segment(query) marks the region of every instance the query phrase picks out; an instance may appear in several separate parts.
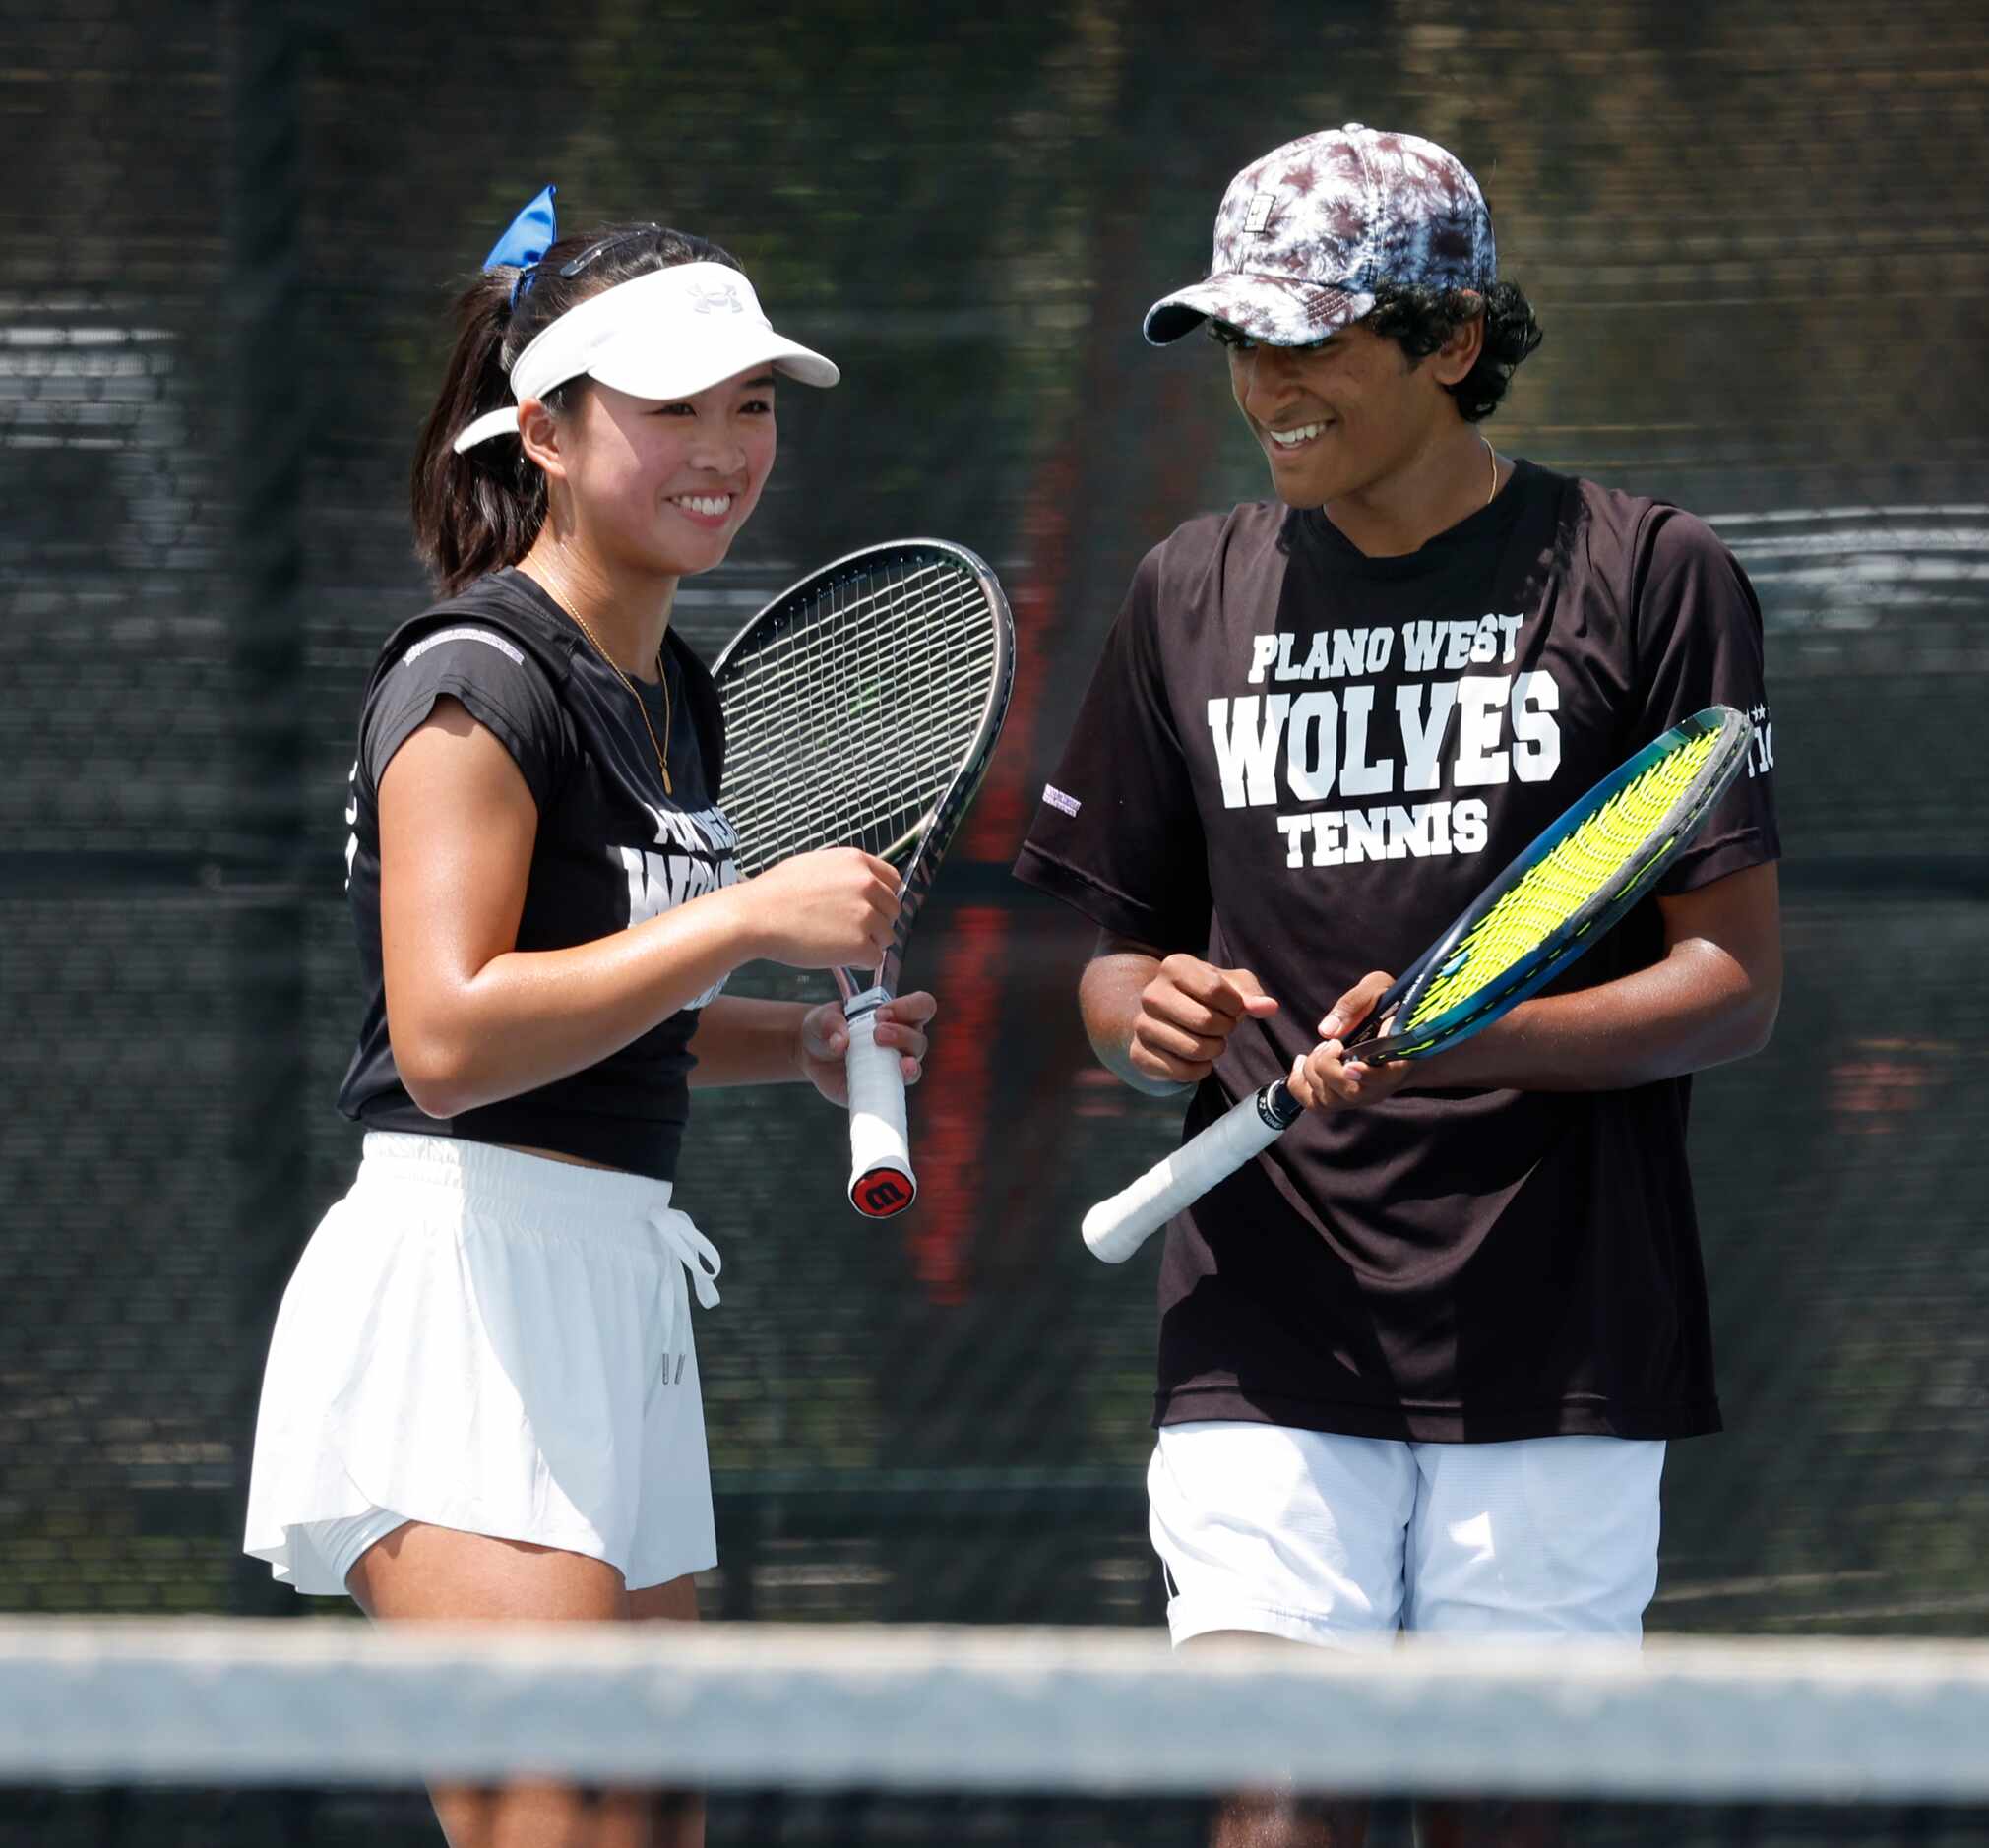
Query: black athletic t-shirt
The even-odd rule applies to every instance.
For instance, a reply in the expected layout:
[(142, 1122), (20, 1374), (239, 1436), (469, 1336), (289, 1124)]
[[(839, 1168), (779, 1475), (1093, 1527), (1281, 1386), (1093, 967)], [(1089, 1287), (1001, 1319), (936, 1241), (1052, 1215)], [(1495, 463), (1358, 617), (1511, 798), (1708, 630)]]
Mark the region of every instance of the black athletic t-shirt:
[(382, 970), (378, 796), (381, 778), (395, 753), (444, 696), (458, 700), (511, 753), (537, 805), (538, 823), (516, 948), (540, 952), (596, 941), (736, 880), (735, 835), (717, 804), (722, 759), (722, 722), (710, 674), (672, 630), (665, 644), (668, 711), (662, 687), (635, 682), (658, 741), (666, 737), (672, 793), (666, 793), (638, 703), (547, 592), (518, 570), (488, 576), (403, 626), (385, 645), (365, 691), (348, 811), (348, 889), (367, 997), (358, 1044), (339, 1096), (340, 1109), (368, 1127), (545, 1149), (671, 1180), (688, 1112), (689, 1043), (711, 992), (598, 1064), (545, 1086), (443, 1120), (423, 1115), (403, 1086), (394, 1064)]
[[(1016, 870), (1117, 934), (1255, 972), (1281, 1011), (1238, 1025), (1187, 1114), (1186, 1136), (1290, 1067), (1332, 1002), (1370, 968), (1399, 972), (1551, 820), (1635, 750), (1695, 709), (1725, 703), (1766, 720), (1761, 614), (1745, 575), (1692, 515), (1521, 463), (1497, 500), (1406, 557), (1366, 558), (1319, 513), (1257, 503), (1186, 524), (1142, 563)], [(1375, 1437), (1482, 1442), (1574, 1432), (1671, 1438), (1718, 1429), (1705, 1285), (1686, 1157), (1688, 1080), (1605, 1092), (1408, 1091), (1375, 1107), (1304, 1116), (1279, 1141), (1173, 1222), (1162, 1263), (1157, 1423), (1237, 1418)], [(1659, 890), (1680, 893), (1779, 854), (1766, 743)], [(1610, 980), (1662, 955), (1661, 916), (1647, 900), (1555, 985), (1564, 991)]]

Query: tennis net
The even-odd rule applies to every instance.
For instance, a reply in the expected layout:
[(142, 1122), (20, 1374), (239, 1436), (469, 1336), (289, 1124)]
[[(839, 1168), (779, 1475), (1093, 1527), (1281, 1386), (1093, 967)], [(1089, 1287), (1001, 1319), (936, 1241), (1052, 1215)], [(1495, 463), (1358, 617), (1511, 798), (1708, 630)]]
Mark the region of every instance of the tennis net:
[(1372, 1657), (1213, 1645), (1173, 1655), (1161, 1636), (1118, 1631), (808, 1627), (374, 1629), (353, 1620), (25, 1620), (0, 1627), (0, 1840), (44, 1843), (275, 1839), (242, 1793), (282, 1793), (285, 1840), (435, 1842), (418, 1792), (422, 1778), (492, 1784), (530, 1776), (590, 1787), (697, 1786), (710, 1791), (712, 1842), (1203, 1842), (1214, 1805), (1229, 1791), (1331, 1792), (1381, 1799), (1370, 1848), (1406, 1841), (1407, 1800), (1452, 1795), (1564, 1799), (1571, 1842), (1989, 1842), (1989, 1644), (1653, 1639), (1640, 1658), (1616, 1651), (1403, 1646)]

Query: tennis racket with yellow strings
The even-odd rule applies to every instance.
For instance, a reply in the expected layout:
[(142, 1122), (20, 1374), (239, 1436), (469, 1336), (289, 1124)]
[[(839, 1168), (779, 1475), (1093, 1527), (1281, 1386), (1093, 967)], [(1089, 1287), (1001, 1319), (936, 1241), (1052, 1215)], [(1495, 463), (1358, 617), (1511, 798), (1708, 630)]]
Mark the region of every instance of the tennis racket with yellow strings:
[[(1483, 1029), (1566, 968), (1606, 933), (1649, 889), (1698, 830), (1746, 761), (1754, 730), (1748, 717), (1733, 708), (1713, 706), (1671, 728), (1587, 792), (1535, 839), (1381, 999), (1341, 1042), (1370, 1064), (1430, 1057)], [(1275, 1140), (1303, 1112), (1281, 1078), (1247, 1097), (1123, 1191), (1092, 1207), (1082, 1224), (1086, 1243), (1105, 1263), (1124, 1263), (1160, 1226)]]

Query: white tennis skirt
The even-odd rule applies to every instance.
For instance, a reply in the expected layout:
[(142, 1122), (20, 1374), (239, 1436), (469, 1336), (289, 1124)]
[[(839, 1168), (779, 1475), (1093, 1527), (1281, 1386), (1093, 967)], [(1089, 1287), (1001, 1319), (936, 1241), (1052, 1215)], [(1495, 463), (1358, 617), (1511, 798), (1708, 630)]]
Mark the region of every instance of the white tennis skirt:
[(711, 1307), (719, 1257), (686, 1215), (670, 1207), (670, 1184), (446, 1139), (370, 1132), (356, 1182), (318, 1226), (286, 1289), (272, 1339), (257, 1426), (244, 1548), (301, 1593), (342, 1594), (351, 1559), (340, 1539), (362, 1521), (380, 1534), (408, 1519), (586, 1554), (617, 1567), (632, 1590), (712, 1567), (716, 1558), (708, 1458), (687, 1284)]

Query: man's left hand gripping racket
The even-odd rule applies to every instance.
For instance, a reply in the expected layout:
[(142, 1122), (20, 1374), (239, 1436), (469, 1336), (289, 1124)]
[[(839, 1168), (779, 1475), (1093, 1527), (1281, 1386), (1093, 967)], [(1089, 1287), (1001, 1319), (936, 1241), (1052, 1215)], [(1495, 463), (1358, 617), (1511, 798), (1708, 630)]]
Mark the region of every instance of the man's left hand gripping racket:
[[(1486, 1027), (1569, 965), (1622, 918), (1696, 832), (1746, 760), (1754, 728), (1741, 711), (1715, 706), (1671, 728), (1587, 792), (1535, 839), (1382, 998), (1342, 1042), (1371, 1064), (1432, 1056)], [(1087, 1245), (1104, 1263), (1128, 1260), (1153, 1231), (1276, 1140), (1303, 1112), (1281, 1078), (1244, 1099), (1122, 1192), (1090, 1208), (1082, 1226)]]
[(896, 995), (908, 932), (991, 757), (1007, 710), (1014, 672), (1014, 622), (990, 568), (970, 550), (938, 539), (910, 539), (870, 547), (833, 562), (780, 593), (733, 638), (713, 667), (727, 733), (721, 803), (739, 837), (737, 864), (747, 878), (799, 853), (834, 846), (856, 846), (893, 862), (903, 881), (893, 944), (874, 970), (837, 969), (850, 1032), (846, 1057), (852, 1140), (851, 1203), (869, 1217), (888, 1217), (910, 1206), (917, 1191), (908, 1151), (903, 1081), (897, 1052), (875, 1045), (875, 1010)]

